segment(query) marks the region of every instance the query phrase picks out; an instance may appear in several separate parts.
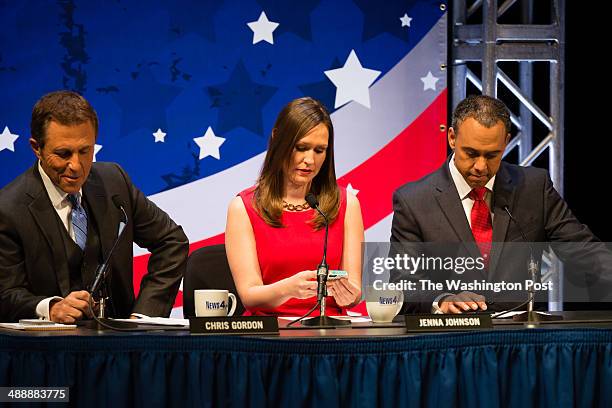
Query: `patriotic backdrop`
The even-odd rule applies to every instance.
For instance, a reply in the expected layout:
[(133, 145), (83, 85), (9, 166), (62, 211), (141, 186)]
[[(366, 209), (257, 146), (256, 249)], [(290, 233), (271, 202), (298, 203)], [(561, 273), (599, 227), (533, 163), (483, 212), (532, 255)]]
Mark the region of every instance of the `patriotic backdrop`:
[[(330, 110), (336, 134), (336, 168), (340, 184), (353, 191), (360, 200), (368, 241), (389, 241), (393, 190), (436, 169), (446, 156), (445, 132), (440, 126), (446, 124), (446, 71), (440, 66), (446, 63), (446, 6), (442, 1), (420, 0), (298, 0), (120, 1), (0, 1), (0, 131), (0, 188), (31, 166), (35, 157), (28, 146), (30, 109), (42, 94), (62, 88), (78, 91), (92, 103), (101, 120), (95, 160), (119, 162), (127, 171), (135, 184), (185, 228), (193, 249), (223, 241), (227, 205), (233, 196), (256, 181), (276, 115), (289, 100), (306, 95), (321, 100)], [(147, 252), (135, 247), (135, 286), (146, 269)], [(182, 294), (178, 295), (174, 315), (180, 314)]]

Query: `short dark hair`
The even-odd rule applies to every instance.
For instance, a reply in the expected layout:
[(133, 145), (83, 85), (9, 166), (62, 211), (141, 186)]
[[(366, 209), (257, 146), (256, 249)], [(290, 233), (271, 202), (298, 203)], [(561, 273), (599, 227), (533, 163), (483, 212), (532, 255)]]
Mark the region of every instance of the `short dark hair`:
[(31, 124), (31, 134), (41, 148), (44, 146), (46, 135), (46, 130), (52, 120), (66, 126), (75, 125), (79, 125), (83, 123), (90, 122), (94, 128), (96, 139), (98, 132), (98, 118), (95, 111), (88, 101), (76, 92), (64, 90), (60, 90), (46, 94), (37, 101), (32, 111)]
[(452, 126), (457, 132), (459, 124), (468, 118), (472, 118), (482, 125), (488, 128), (494, 126), (500, 120), (505, 126), (506, 133), (510, 133), (511, 127), (510, 112), (506, 105), (498, 99), (485, 95), (470, 95), (459, 103), (453, 112), (452, 121)]

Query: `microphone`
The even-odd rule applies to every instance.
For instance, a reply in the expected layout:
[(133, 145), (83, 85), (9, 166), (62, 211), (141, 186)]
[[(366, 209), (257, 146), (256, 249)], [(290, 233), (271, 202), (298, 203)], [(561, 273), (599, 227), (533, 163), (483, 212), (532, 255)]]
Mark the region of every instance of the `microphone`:
[(318, 212), (324, 218), (325, 230), (324, 246), (323, 251), (323, 256), (321, 262), (318, 267), (317, 272), (317, 298), (319, 302), (325, 297), (326, 293), (326, 283), (329, 269), (328, 265), (326, 261), (326, 257), (328, 238), (329, 221), (325, 213), (320, 209), (318, 200), (316, 198), (313, 193), (309, 193), (305, 198), (308, 204)]
[(124, 209), (124, 204), (122, 200), (118, 195), (113, 195), (112, 200), (115, 205), (121, 212), (121, 218), (119, 226), (118, 237), (121, 235), (128, 221), (128, 218), (126, 213)]
[[(298, 319), (291, 322), (287, 325), (288, 327), (300, 321), (303, 326), (323, 328), (331, 328), (343, 326), (348, 326), (352, 323), (348, 321), (333, 318), (326, 315), (326, 302), (327, 290), (326, 286), (329, 269), (326, 259), (329, 227), (329, 220), (326, 214), (319, 208), (319, 203), (314, 194), (310, 193), (305, 197), (308, 204), (323, 216), (325, 227), (325, 234), (322, 260), (317, 269), (317, 302), (312, 309), (303, 316)], [(308, 316), (319, 306), (319, 316), (304, 320)]]
[(509, 209), (508, 205), (503, 205), (503, 209), (509, 216), (512, 221), (516, 224), (523, 239), (529, 246), (530, 252), (530, 257), (528, 266), (528, 270), (531, 276), (534, 281), (537, 274), (538, 265), (534, 258), (533, 250), (533, 246), (528, 241), (521, 226), (518, 222), (513, 216)]
[[(535, 291), (532, 285), (528, 291), (529, 293), (528, 301), (526, 302), (527, 306), (527, 312), (513, 316), (513, 320), (518, 321), (524, 321), (530, 327), (543, 320), (561, 320), (563, 317), (539, 313), (534, 311), (535, 295)], [(516, 224), (523, 240), (529, 245), (530, 253), (528, 267), (528, 271), (530, 279), (535, 282), (537, 278), (538, 268), (538, 263), (535, 261), (533, 245), (528, 241), (520, 224), (513, 216), (509, 209), (508, 205), (504, 204), (502, 207), (509, 216), (512, 221)], [(498, 317), (514, 309), (498, 314)], [(523, 303), (516, 308), (521, 307), (526, 304)]]
[(121, 217), (119, 225), (119, 229), (117, 237), (102, 264), (100, 264), (96, 270), (95, 278), (89, 290), (90, 294), (94, 295), (93, 294), (98, 291), (99, 288), (105, 277), (109, 265), (110, 259), (119, 241), (122, 236), (126, 226), (128, 222), (128, 218), (124, 208), (123, 201), (118, 195), (113, 195), (112, 200), (115, 205), (121, 212)]

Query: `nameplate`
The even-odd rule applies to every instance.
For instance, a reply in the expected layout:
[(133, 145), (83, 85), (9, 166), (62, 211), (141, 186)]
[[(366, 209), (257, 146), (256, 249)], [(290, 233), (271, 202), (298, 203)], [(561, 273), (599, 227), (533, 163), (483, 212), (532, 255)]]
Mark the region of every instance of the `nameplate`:
[(261, 334), (279, 334), (278, 321), (276, 317), (272, 316), (241, 316), (239, 317), (192, 317), (189, 319), (190, 323), (190, 332), (193, 334), (213, 334), (217, 335), (224, 334), (230, 335)]
[(438, 331), (461, 330), (461, 331), (483, 329), (490, 329), (493, 327), (491, 315), (486, 313), (479, 313), (475, 314), (432, 314), (410, 315), (405, 315), (406, 330), (411, 331)]

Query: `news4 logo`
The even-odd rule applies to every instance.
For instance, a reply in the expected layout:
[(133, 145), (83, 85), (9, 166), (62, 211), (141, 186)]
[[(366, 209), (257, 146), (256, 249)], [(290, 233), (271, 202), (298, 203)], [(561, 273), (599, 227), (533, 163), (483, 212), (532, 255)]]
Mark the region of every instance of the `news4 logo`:
[(379, 297), (379, 304), (384, 305), (394, 305), (398, 303), (398, 298), (397, 296), (389, 297), (381, 297), (383, 296)]
[(217, 302), (206, 301), (206, 308), (210, 310), (213, 310), (226, 309), (227, 306), (226, 305), (225, 301), (221, 301)]

